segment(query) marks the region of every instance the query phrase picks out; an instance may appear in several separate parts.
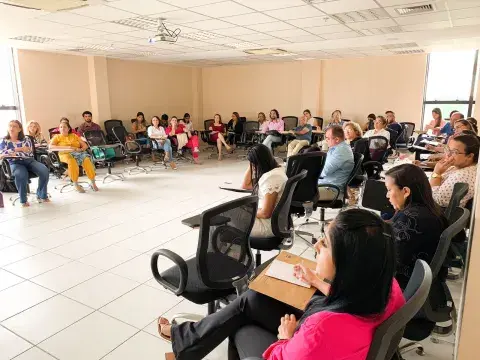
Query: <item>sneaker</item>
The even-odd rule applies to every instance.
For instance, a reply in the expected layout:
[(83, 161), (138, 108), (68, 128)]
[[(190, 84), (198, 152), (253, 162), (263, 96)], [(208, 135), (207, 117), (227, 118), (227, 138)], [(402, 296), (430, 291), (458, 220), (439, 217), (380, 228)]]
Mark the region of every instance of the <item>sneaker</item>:
[(177, 168), (175, 162), (171, 161), (173, 162), (170, 162), (170, 166), (173, 170), (177, 170)]
[(193, 150), (194, 153), (196, 153), (200, 152), (199, 148), (197, 147), (196, 146)]

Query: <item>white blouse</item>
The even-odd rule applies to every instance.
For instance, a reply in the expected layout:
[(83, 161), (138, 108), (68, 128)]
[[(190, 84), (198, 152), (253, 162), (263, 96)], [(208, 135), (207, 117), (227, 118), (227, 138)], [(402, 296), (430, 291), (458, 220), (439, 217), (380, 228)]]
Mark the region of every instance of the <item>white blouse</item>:
[[(277, 193), (278, 194), (276, 199), (275, 206), (276, 207), (282, 196), (288, 178), (283, 167), (278, 167), (264, 174), (259, 180), (258, 189), (259, 207), (263, 207), (263, 202), (267, 194)], [(251, 234), (253, 237), (269, 237), (274, 236), (271, 227), (271, 218), (265, 219), (256, 218)]]
[(432, 189), (433, 197), (436, 203), (442, 207), (447, 207), (450, 201), (450, 199), (453, 193), (453, 187), (457, 182), (468, 183), (468, 191), (464, 198), (460, 202), (460, 206), (464, 207), (469, 200), (473, 198), (475, 189), (477, 169), (477, 164), (460, 169), (453, 166), (448, 169), (442, 176), (441, 184), (438, 186), (433, 186)]
[(160, 137), (166, 138), (167, 136), (167, 135), (164, 128), (160, 126), (158, 129), (153, 126), (150, 126), (148, 129), (148, 136), (151, 138), (162, 138)]
[(364, 136), (362, 137), (367, 138), (374, 136), (382, 136), (386, 138), (387, 138), (388, 142), (390, 142), (390, 133), (388, 130), (384, 129), (381, 130), (377, 132), (374, 132), (377, 130), (371, 129), (373, 130), (368, 130), (364, 135)]

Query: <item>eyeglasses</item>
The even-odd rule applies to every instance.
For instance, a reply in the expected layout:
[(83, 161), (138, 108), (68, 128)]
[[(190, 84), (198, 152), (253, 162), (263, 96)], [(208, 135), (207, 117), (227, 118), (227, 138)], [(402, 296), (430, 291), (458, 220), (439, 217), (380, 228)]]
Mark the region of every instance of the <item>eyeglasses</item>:
[(445, 154), (450, 155), (461, 155), (461, 154), (465, 155), (468, 153), (462, 152), (457, 152), (459, 151), (455, 149), (451, 150), (448, 146), (445, 146), (444, 149)]

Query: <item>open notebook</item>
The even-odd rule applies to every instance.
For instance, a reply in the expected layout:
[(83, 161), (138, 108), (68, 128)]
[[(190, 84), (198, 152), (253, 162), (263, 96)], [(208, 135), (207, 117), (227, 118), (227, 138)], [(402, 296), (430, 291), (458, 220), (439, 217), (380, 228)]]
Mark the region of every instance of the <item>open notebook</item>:
[(294, 265), (275, 259), (270, 265), (268, 271), (267, 269), (266, 275), (277, 279), (285, 281), (290, 283), (308, 288), (310, 288), (310, 285), (298, 279), (294, 275)]

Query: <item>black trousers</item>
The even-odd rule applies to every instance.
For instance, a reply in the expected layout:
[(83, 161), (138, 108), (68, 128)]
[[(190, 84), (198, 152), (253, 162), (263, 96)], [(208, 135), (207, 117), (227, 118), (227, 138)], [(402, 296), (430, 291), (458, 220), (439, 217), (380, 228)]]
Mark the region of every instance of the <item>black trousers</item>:
[[(264, 344), (264, 348), (254, 350), (263, 352), (269, 345), (275, 341), (280, 323), (280, 318), (286, 314), (294, 314), (298, 320), (304, 313), (299, 310), (267, 296), (256, 292), (252, 290), (248, 290), (234, 301), (219, 311), (206, 317), (198, 322), (186, 322), (179, 325), (172, 326), (172, 346), (177, 360), (197, 360), (203, 358), (226, 339), (234, 334), (241, 328), (248, 325), (257, 325), (272, 334), (272, 340), (270, 344)], [(251, 355), (261, 356), (261, 353)]]

